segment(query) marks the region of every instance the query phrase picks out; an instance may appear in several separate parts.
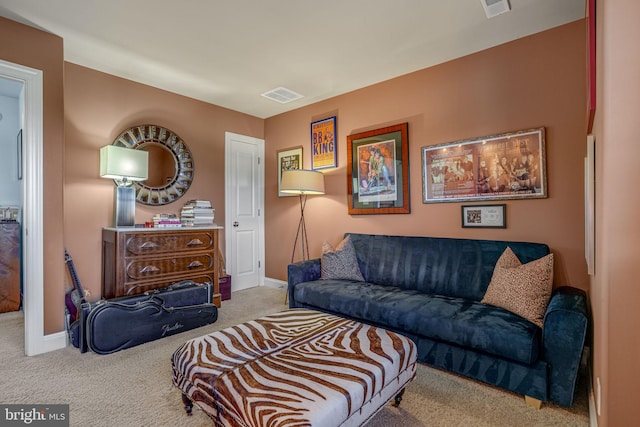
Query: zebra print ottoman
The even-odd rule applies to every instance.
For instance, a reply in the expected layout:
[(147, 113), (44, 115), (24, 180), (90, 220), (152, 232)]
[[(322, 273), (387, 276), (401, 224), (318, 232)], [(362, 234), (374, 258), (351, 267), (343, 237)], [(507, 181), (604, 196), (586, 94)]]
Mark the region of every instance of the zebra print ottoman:
[(219, 426), (358, 426), (363, 424), (396, 395), (396, 406), (400, 401), (405, 385), (414, 378), (416, 370), (416, 348), (414, 343), (405, 337), (386, 330), (324, 313), (303, 309), (292, 309), (267, 316), (188, 341), (176, 350), (172, 357), (173, 384), (182, 390), (186, 413), (191, 414), (192, 402), (199, 406)]

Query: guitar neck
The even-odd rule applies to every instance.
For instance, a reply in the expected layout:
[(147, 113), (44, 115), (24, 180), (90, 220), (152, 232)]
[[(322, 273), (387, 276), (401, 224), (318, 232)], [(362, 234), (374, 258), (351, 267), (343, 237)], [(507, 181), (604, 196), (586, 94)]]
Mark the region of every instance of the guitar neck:
[(65, 261), (67, 264), (68, 268), (72, 281), (74, 287), (83, 301), (85, 298), (85, 294), (77, 273), (75, 267), (74, 263), (69, 253), (65, 249)]

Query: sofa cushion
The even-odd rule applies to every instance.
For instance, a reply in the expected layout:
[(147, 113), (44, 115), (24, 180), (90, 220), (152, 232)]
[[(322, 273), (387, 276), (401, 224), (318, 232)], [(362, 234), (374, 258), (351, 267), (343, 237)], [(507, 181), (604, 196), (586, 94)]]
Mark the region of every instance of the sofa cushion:
[(497, 263), (490, 283), (486, 293), (481, 302), (504, 308), (525, 318), (541, 328), (543, 324), (543, 319), (551, 296), (553, 284), (553, 253), (541, 258), (523, 265), (511, 249), (507, 247)]
[(367, 323), (371, 323), (409, 334), (417, 335), (473, 349), (523, 363), (530, 364), (536, 361), (539, 354), (540, 329), (530, 322), (506, 310), (474, 301), (450, 297), (429, 295), (413, 290), (403, 290), (398, 288), (354, 281), (332, 280), (299, 283), (295, 289), (295, 300), (303, 306), (311, 307), (335, 313)]
[(321, 279), (336, 279), (357, 280), (364, 281), (359, 268), (354, 248), (348, 235), (341, 241), (335, 249), (325, 240), (322, 247), (321, 270)]
[(394, 236), (348, 233), (353, 243), (362, 275), (367, 282), (387, 286), (393, 286), (408, 290), (416, 290), (424, 293), (471, 299), (479, 302), (484, 296), (492, 276), (495, 264), (508, 245), (524, 264), (549, 254), (548, 245), (537, 243), (408, 236)]

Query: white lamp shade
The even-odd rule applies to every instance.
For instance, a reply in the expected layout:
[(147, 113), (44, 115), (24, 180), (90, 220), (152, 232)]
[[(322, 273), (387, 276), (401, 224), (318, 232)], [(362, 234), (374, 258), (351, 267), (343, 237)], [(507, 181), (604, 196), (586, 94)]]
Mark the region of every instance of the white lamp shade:
[(148, 153), (143, 150), (137, 150), (111, 145), (100, 148), (100, 176), (104, 178), (108, 178), (116, 180), (143, 181), (148, 178)]
[(324, 175), (320, 172), (301, 169), (299, 170), (291, 170), (283, 171), (280, 186), (280, 191), (284, 193), (295, 194), (324, 194)]

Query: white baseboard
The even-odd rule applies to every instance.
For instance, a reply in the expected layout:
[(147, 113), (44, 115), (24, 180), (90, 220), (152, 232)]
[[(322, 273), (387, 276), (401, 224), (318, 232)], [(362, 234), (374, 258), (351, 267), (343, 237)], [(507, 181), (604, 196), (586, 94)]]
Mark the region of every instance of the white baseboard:
[(67, 335), (66, 331), (62, 331), (57, 333), (52, 334), (44, 335), (41, 342), (40, 353), (44, 353), (65, 348), (67, 345)]
[(287, 288), (288, 283), (285, 281), (269, 278), (265, 278), (264, 281), (264, 286), (277, 289), (281, 289), (283, 290)]

